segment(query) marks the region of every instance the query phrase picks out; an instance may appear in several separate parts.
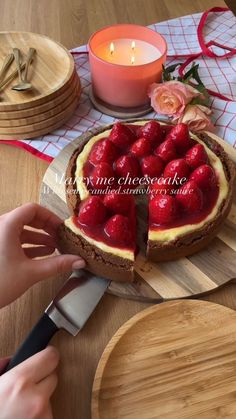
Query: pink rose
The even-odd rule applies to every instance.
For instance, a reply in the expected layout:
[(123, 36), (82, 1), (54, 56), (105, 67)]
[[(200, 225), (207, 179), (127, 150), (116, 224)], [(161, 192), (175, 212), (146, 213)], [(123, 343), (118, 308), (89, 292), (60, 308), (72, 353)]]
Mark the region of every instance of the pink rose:
[(209, 117), (211, 115), (212, 111), (208, 108), (206, 106), (198, 105), (188, 105), (185, 110), (184, 114), (178, 119), (178, 122), (181, 122), (186, 123), (191, 131), (199, 132), (202, 131), (212, 131), (214, 130), (214, 126), (212, 122)]
[(151, 105), (157, 113), (171, 116), (175, 119), (181, 116), (183, 113), (187, 104), (194, 98), (201, 95), (201, 93), (190, 85), (177, 81), (168, 81), (163, 83), (153, 83), (149, 88), (148, 95), (151, 99)]

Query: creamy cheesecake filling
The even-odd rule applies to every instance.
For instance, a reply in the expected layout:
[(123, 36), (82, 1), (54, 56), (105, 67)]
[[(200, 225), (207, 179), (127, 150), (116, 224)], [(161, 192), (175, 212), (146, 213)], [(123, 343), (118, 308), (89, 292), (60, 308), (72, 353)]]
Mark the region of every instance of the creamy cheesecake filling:
[(64, 221), (65, 225), (74, 233), (82, 237), (89, 243), (93, 246), (97, 247), (104, 252), (113, 254), (122, 258), (134, 261), (134, 252), (128, 249), (119, 248), (119, 247), (110, 246), (101, 241), (97, 241), (86, 234), (73, 222), (73, 217), (70, 217)]
[(85, 183), (80, 180), (84, 178), (84, 173), (83, 171), (85, 163), (88, 159), (91, 149), (96, 142), (105, 137), (108, 137), (111, 131), (111, 129), (109, 129), (91, 138), (87, 144), (84, 147), (82, 151), (79, 155), (77, 159), (76, 164), (75, 177), (77, 190), (79, 194), (81, 201), (82, 201), (89, 197), (89, 192)]

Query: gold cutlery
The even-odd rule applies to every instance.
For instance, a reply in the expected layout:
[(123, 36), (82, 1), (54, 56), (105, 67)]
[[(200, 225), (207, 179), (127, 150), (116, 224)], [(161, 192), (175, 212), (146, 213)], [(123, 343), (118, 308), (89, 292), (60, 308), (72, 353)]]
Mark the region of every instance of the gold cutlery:
[(14, 48), (13, 51), (14, 56), (16, 63), (18, 74), (19, 79), (19, 83), (18, 84), (13, 86), (12, 89), (15, 90), (20, 91), (24, 91), (28, 90), (32, 88), (32, 84), (27, 81), (28, 70), (33, 58), (36, 51), (34, 48), (30, 48), (29, 50), (26, 58), (25, 71), (24, 75), (22, 75), (21, 66), (21, 62), (20, 51), (18, 48)]
[(1, 83), (4, 79), (6, 73), (11, 64), (14, 59), (14, 55), (12, 53), (8, 55), (7, 55), (4, 60), (2, 66), (1, 70), (0, 71), (0, 81)]
[[(13, 72), (6, 78), (2, 81), (0, 83), (0, 90), (4, 87), (16, 77), (18, 73), (18, 70), (16, 70)], [(24, 70), (26, 64), (24, 63), (22, 64), (21, 65), (21, 70)]]

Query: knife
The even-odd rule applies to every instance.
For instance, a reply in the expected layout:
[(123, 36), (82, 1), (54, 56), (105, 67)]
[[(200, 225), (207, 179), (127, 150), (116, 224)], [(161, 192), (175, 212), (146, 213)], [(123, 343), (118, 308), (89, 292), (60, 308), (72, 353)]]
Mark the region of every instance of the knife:
[(5, 373), (25, 360), (42, 350), (46, 348), (51, 339), (60, 329), (64, 329), (75, 337), (83, 327), (90, 316), (101, 299), (107, 288), (110, 282), (104, 278), (98, 277), (86, 271), (76, 271), (72, 274), (45, 311), (44, 313), (10, 361), (5, 370)]

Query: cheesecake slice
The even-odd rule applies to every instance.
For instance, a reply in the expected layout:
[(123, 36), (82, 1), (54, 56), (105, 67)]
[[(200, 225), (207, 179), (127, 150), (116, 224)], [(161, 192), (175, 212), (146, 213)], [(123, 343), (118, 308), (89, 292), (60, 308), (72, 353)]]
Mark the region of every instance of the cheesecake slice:
[(110, 194), (102, 198), (99, 196), (90, 196), (84, 200), (80, 207), (79, 212), (67, 219), (59, 229), (60, 245), (60, 249), (62, 253), (78, 254), (86, 260), (88, 270), (100, 276), (117, 281), (133, 281), (133, 276), (134, 262), (136, 246), (136, 220), (135, 203), (133, 197), (126, 195)]
[[(233, 183), (235, 170), (233, 164), (218, 142), (214, 140), (214, 134), (205, 133), (198, 136), (191, 134), (191, 138), (195, 141), (195, 145), (188, 150), (185, 155), (185, 160), (190, 168), (188, 175), (187, 173), (188, 180), (184, 185), (179, 187), (171, 193), (168, 190), (166, 195), (158, 194), (159, 184), (152, 187), (154, 192), (151, 196), (149, 203), (149, 221), (147, 251), (147, 257), (154, 262), (174, 260), (186, 256), (192, 255), (207, 246), (216, 235), (229, 212), (232, 204)], [(166, 218), (164, 222), (158, 218), (157, 212), (160, 205), (164, 205)], [(170, 208), (173, 205), (172, 211), (178, 213), (171, 215)], [(165, 169), (164, 174), (168, 171), (168, 167), (171, 167), (171, 164)], [(199, 150), (202, 154), (199, 161)], [(165, 207), (169, 205), (169, 209)]]
[(80, 254), (87, 261), (87, 269), (98, 275), (117, 281), (132, 281), (135, 257), (138, 248), (136, 244), (136, 210), (135, 203), (137, 194), (141, 200), (148, 196), (147, 245), (147, 259), (154, 261), (166, 261), (189, 255), (201, 249), (208, 244), (217, 233), (228, 213), (232, 202), (232, 189), (234, 174), (234, 166), (220, 145), (213, 139), (211, 134), (205, 133), (198, 136), (188, 132), (186, 124), (169, 125), (153, 120), (141, 120), (124, 123), (117, 123), (102, 129), (96, 134), (88, 134), (85, 139), (71, 157), (67, 170), (66, 199), (72, 214), (59, 229), (60, 250), (64, 253)]

